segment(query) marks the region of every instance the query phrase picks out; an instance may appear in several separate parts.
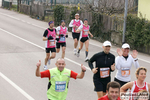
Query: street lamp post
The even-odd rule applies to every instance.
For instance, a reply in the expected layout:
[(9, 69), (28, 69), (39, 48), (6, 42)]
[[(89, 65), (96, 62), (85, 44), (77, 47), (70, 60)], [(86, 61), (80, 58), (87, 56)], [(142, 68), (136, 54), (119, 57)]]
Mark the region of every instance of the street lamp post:
[(127, 15), (128, 7), (128, 0), (125, 0), (125, 6), (124, 19), (123, 30), (123, 34), (122, 43), (126, 42), (125, 41), (125, 38), (126, 26)]

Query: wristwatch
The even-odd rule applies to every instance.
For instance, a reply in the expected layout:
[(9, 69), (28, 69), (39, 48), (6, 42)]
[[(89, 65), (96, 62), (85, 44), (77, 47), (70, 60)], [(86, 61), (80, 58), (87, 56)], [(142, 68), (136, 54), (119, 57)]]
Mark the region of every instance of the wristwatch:
[(135, 61), (139, 60), (137, 59), (133, 60)]

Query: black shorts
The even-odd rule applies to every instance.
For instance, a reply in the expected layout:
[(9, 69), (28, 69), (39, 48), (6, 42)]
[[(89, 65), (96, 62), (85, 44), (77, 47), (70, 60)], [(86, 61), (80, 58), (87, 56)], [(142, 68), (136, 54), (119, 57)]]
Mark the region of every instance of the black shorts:
[(98, 92), (102, 92), (100, 91), (106, 92), (106, 88), (108, 83), (110, 82), (108, 81), (102, 81), (99, 79), (94, 79), (93, 81), (94, 83), (94, 87), (95, 85), (94, 91)]
[(83, 37), (79, 40), (83, 43), (89, 39), (88, 37)]
[(57, 41), (56, 46), (56, 48), (59, 49), (61, 47), (59, 46), (66, 47), (66, 42), (62, 43), (58, 43)]
[(73, 39), (77, 38), (75, 39), (79, 40), (80, 34), (81, 33), (78, 33), (72, 32), (72, 35)]
[(121, 87), (125, 84), (129, 82), (126, 82), (119, 80), (116, 78), (114, 78), (114, 82), (115, 81), (119, 83)]
[(50, 50), (52, 52), (56, 52), (56, 48), (55, 47), (53, 48), (47, 48), (45, 49), (46, 53), (50, 53)]

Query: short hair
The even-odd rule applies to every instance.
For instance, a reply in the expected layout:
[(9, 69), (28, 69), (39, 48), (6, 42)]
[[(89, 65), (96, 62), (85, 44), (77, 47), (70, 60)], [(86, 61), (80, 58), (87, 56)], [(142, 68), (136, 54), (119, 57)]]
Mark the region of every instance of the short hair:
[(118, 88), (120, 91), (120, 84), (118, 82), (114, 81), (113, 82), (109, 82), (107, 85), (106, 91), (107, 90), (108, 92), (110, 87), (114, 88)]
[(63, 58), (59, 58), (55, 61), (58, 62), (58, 60), (64, 60), (65, 62), (65, 59)]
[[(145, 70), (143, 71), (147, 72), (147, 69), (144, 67), (141, 67), (137, 68), (137, 69), (135, 73), (135, 75), (139, 75), (140, 70)], [(137, 77), (136, 76), (136, 78), (137, 78)]]

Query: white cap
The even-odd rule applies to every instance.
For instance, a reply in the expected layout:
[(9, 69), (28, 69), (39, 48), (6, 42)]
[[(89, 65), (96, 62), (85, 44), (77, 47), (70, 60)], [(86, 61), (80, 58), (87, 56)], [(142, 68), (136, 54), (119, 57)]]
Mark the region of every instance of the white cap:
[(78, 15), (79, 16), (78, 12), (77, 14), (76, 12), (75, 16)]
[(129, 44), (126, 43), (122, 45), (122, 48), (130, 48)]
[(109, 41), (105, 41), (103, 44), (103, 46), (111, 46), (111, 43)]

